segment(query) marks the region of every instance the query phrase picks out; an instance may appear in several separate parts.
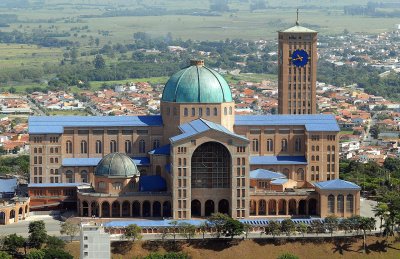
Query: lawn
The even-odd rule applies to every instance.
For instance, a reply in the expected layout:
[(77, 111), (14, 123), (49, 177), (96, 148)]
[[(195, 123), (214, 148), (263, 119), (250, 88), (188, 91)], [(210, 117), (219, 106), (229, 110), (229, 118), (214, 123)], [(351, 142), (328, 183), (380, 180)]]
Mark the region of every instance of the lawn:
[[(179, 251), (186, 253), (194, 259), (199, 258), (212, 258), (227, 259), (240, 258), (253, 259), (265, 258), (272, 259), (276, 258), (283, 253), (288, 252), (297, 255), (300, 259), (307, 258), (313, 259), (316, 258), (332, 259), (336, 258), (349, 259), (365, 259), (363, 258), (384, 259), (399, 258), (400, 248), (400, 242), (394, 243), (394, 238), (390, 239), (385, 253), (384, 238), (368, 237), (367, 239), (368, 251), (365, 255), (361, 250), (362, 238), (358, 239), (354, 242), (344, 241), (329, 241), (322, 243), (316, 242), (313, 240), (305, 243), (297, 242), (290, 242), (281, 244), (273, 243), (268, 240), (246, 240), (230, 244), (225, 241), (210, 241), (206, 242), (196, 241), (190, 244), (184, 243), (180, 243), (174, 246), (170, 243), (152, 242), (135, 242), (132, 247), (127, 246), (120, 242), (113, 243), (112, 251), (114, 252), (112, 258), (134, 258), (147, 255), (151, 252)], [(67, 244), (67, 250), (74, 255), (74, 259), (79, 257), (79, 243), (76, 242)]]
[(48, 112), (50, 116), (86, 116), (90, 115), (89, 113), (84, 110), (49, 110)]

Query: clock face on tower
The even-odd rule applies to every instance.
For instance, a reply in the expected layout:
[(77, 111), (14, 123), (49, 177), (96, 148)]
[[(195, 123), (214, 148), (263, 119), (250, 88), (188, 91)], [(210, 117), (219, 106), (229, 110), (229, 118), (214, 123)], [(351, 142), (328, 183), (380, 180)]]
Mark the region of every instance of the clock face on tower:
[(301, 50), (298, 49), (294, 51), (291, 57), (292, 64), (298, 67), (303, 67), (308, 63), (309, 57), (308, 53), (304, 50), (301, 49)]

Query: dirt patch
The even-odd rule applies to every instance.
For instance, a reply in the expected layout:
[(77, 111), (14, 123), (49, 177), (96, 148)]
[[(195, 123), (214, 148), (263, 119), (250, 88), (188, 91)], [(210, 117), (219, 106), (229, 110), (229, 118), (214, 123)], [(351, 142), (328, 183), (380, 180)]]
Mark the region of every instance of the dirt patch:
[[(368, 250), (365, 255), (362, 251), (362, 238), (357, 238), (326, 240), (317, 243), (313, 240), (294, 241), (289, 239), (285, 239), (278, 242), (276, 240), (264, 239), (236, 241), (218, 240), (196, 240), (189, 243), (180, 241), (175, 243), (171, 241), (166, 242), (156, 241), (140, 241), (129, 244), (126, 242), (113, 242), (112, 245), (113, 258), (133, 258), (145, 256), (152, 252), (158, 252), (163, 253), (170, 251), (187, 253), (190, 257), (195, 259), (212, 258), (224, 259), (245, 258), (253, 259), (266, 258), (276, 258), (283, 253), (288, 252), (305, 259), (322, 258), (326, 259), (335, 258), (362, 259), (366, 258), (381, 259), (395, 259), (399, 258), (400, 252), (400, 243), (391, 238), (387, 240), (377, 237), (368, 237), (367, 241), (368, 245)], [(67, 243), (66, 250), (72, 254), (75, 258), (79, 258), (79, 242)]]

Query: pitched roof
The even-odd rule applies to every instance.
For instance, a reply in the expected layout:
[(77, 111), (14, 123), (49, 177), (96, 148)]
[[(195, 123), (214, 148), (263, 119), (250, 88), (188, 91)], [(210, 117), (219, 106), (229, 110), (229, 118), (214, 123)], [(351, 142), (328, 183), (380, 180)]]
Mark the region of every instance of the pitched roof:
[[(62, 162), (62, 166), (66, 167), (77, 166), (97, 166), (99, 162), (100, 162), (102, 158), (63, 158)], [(145, 166), (150, 164), (150, 159), (146, 157), (133, 157), (132, 159), (135, 164)]]
[(170, 155), (170, 151), (171, 145), (169, 144), (163, 146), (150, 151), (148, 153), (152, 155)]
[(308, 164), (306, 158), (303, 156), (251, 156), (250, 159), (250, 164), (253, 165), (302, 165), (306, 165)]
[(239, 115), (235, 116), (235, 126), (265, 126), (294, 125), (305, 126), (307, 131), (326, 131), (339, 132), (340, 130), (334, 115), (318, 114), (313, 115)]
[(321, 182), (314, 183), (315, 187), (322, 190), (361, 190), (361, 187), (351, 182), (339, 179), (334, 179), (336, 180), (333, 180)]
[(14, 178), (10, 179), (0, 179), (0, 193), (13, 193), (17, 187), (17, 178)]
[(317, 31), (309, 29), (305, 27), (298, 25), (296, 25), (294, 26), (284, 30), (278, 32), (283, 32), (298, 33), (302, 33), (306, 32), (311, 33), (317, 33)]
[(277, 172), (275, 172), (263, 169), (258, 169), (250, 171), (250, 179), (269, 179), (267, 180), (275, 179), (286, 178), (286, 176), (281, 173)]
[(173, 143), (179, 141), (183, 139), (192, 137), (198, 134), (211, 130), (219, 131), (220, 132), (245, 141), (249, 141), (246, 137), (236, 134), (232, 132), (223, 126), (219, 124), (205, 120), (205, 119), (200, 118), (181, 125), (179, 127), (182, 132), (182, 134), (175, 136), (170, 138), (171, 143)]
[(63, 133), (65, 127), (113, 127), (124, 126), (128, 127), (133, 126), (162, 126), (163, 124), (161, 116), (157, 115), (158, 116), (29, 116), (29, 134), (48, 134), (50, 133), (59, 134)]

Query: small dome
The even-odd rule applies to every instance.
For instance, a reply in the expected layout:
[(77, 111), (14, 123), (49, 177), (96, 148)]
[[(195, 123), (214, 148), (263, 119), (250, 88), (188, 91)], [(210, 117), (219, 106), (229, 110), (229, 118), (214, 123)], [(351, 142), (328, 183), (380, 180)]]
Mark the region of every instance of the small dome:
[(140, 174), (135, 164), (131, 158), (124, 154), (120, 153), (112, 153), (105, 156), (98, 164), (95, 170), (95, 176), (111, 177), (116, 178), (128, 178), (136, 175), (139, 176)]
[(192, 60), (191, 65), (172, 75), (165, 86), (162, 97), (162, 101), (166, 102), (187, 103), (217, 103), (232, 102), (232, 96), (229, 85), (223, 77), (215, 71), (205, 66), (204, 65), (204, 61)]

